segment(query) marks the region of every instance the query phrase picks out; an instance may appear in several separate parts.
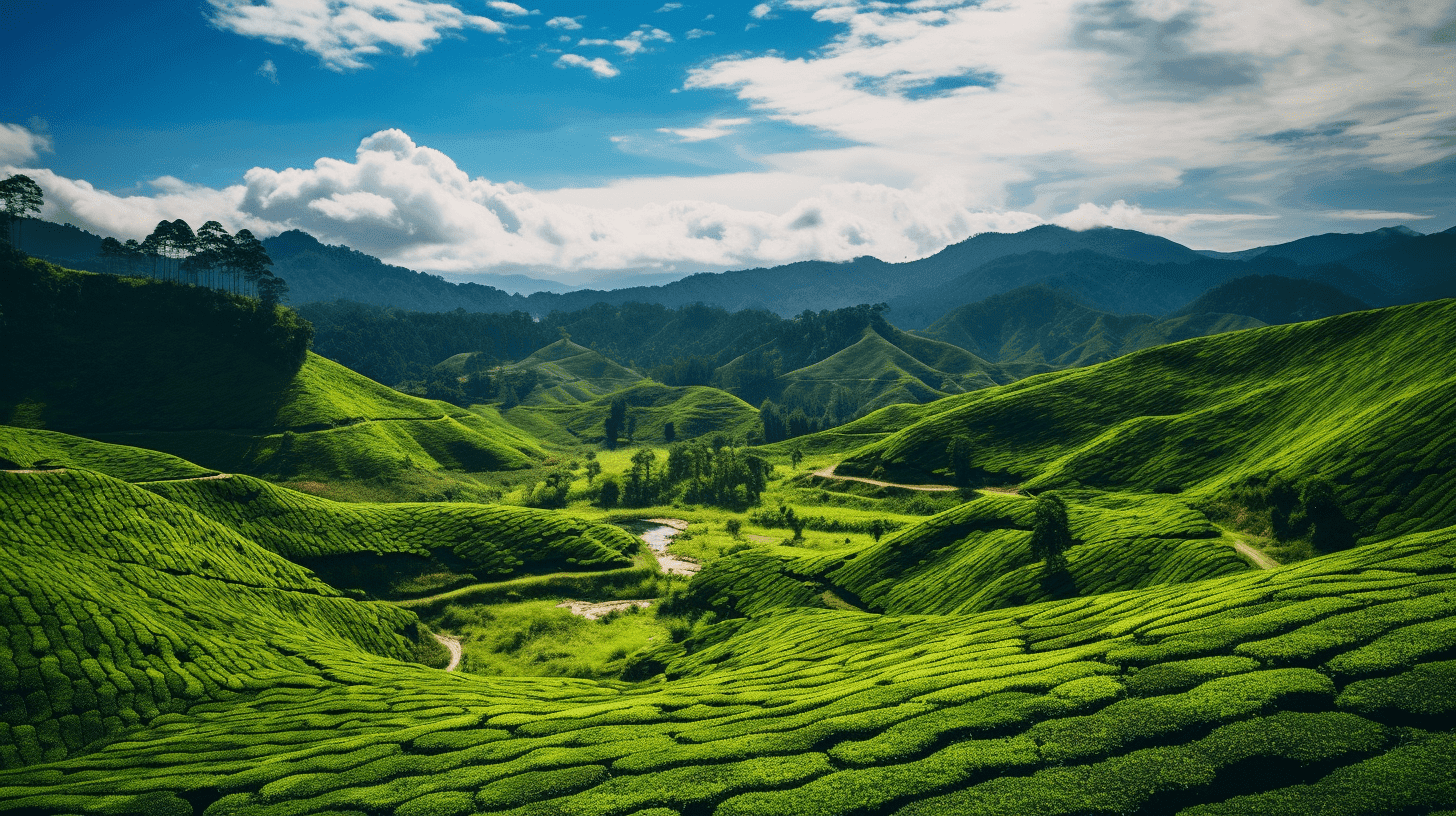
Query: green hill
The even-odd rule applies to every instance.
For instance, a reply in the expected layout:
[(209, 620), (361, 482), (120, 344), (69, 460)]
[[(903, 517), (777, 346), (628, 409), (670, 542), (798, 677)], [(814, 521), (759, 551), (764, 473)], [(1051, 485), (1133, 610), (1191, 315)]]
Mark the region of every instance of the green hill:
[(585, 402), (576, 403), (540, 401), (536, 404), (524, 404), (506, 411), (503, 416), (528, 432), (558, 444), (597, 443), (605, 438), (605, 425), (613, 400), (622, 399), (636, 423), (634, 439), (664, 441), (666, 423), (674, 423), (675, 438), (684, 440), (720, 432), (731, 438), (745, 438), (758, 427), (758, 411), (742, 400), (720, 389), (703, 386), (668, 386), (647, 380), (640, 380), (632, 386)]
[(722, 615), (758, 614), (781, 606), (824, 607), (821, 594), (825, 590), (871, 611), (892, 614), (964, 614), (1074, 596), (1098, 594), (1239, 573), (1250, 568), (1205, 517), (1172, 497), (1084, 494), (1071, 501), (1070, 522), (1076, 545), (1068, 551), (1066, 569), (1049, 575), (1030, 547), (1034, 501), (1019, 496), (984, 495), (914, 526), (892, 534), (868, 548), (795, 558), (770, 556), (754, 551), (711, 563), (693, 583), (689, 594), (701, 606)]
[[(638, 654), (633, 663), (645, 683), (456, 676), (408, 663), (410, 614), (332, 596), (281, 589), (310, 580), (283, 564), (276, 577), (239, 570), (228, 594), (210, 591), (233, 558), (223, 545), (165, 569), (113, 560), (122, 548), (66, 554), (82, 518), (66, 518), (23, 553), (3, 549), (9, 650), (0, 654), (6, 680), (0, 746), (0, 810), (42, 813), (151, 814), (468, 813), (671, 814), (1020, 814), (1427, 813), (1456, 807), (1453, 728), (1456, 546), (1452, 531), (1406, 536), (1280, 569), (963, 615), (885, 616), (823, 610), (783, 610), (698, 628), (687, 639)], [(56, 486), (57, 475), (0, 476), (14, 484)]]
[[(947, 438), (966, 436), (977, 467), (1033, 488), (1077, 485), (1148, 492), (1155, 488), (1180, 490), (1207, 497), (1258, 486), (1276, 475), (1297, 483), (1317, 475), (1331, 480), (1339, 503), (1364, 536), (1386, 536), (1456, 523), (1450, 450), (1456, 449), (1456, 372), (1431, 362), (1433, 350), (1456, 347), (1456, 301), (1447, 300), (1343, 315), (1323, 320), (1196, 339), (1131, 354), (1094, 367), (1044, 375), (945, 401), (853, 454), (841, 471), (899, 473), (901, 481), (924, 481), (945, 463)], [(865, 431), (887, 431), (872, 417), (838, 430), (837, 440), (866, 439)]]
[(1164, 320), (1141, 314), (1119, 315), (1092, 309), (1066, 294), (1041, 286), (1025, 287), (951, 310), (919, 334), (964, 348), (992, 362), (1067, 367), (1092, 365), (1133, 351), (1195, 337), (1262, 326), (1266, 322), (1239, 314), (1203, 314), (1224, 309), (1197, 308)]
[(643, 376), (606, 358), (597, 352), (572, 342), (568, 339), (563, 339), (541, 349), (509, 368), (522, 371), (530, 370), (536, 373), (536, 385), (529, 394), (519, 395), (523, 405), (572, 404), (589, 401), (643, 381)]
[(9, 255), (0, 260), (0, 298), (8, 318), (0, 331), (9, 353), (0, 365), (0, 420), (9, 425), (57, 431), (171, 453), (209, 468), (276, 477), (384, 477), (412, 468), (482, 471), (527, 467), (542, 453), (535, 443), (489, 412), (477, 413), (402, 394), (306, 351), (310, 328), (285, 308), (266, 313), (255, 301), (201, 288), (157, 281), (75, 272)]

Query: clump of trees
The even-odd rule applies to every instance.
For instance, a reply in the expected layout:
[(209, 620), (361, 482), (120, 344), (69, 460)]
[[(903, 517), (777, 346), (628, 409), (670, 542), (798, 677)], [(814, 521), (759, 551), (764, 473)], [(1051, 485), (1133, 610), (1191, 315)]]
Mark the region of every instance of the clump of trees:
[(116, 274), (140, 275), (203, 286), (256, 297), (266, 306), (277, 305), (287, 293), (287, 284), (269, 270), (272, 262), (261, 242), (246, 228), (233, 235), (218, 221), (208, 221), (195, 233), (183, 219), (159, 222), (153, 232), (140, 243), (133, 239), (122, 242), (110, 237), (103, 239), (100, 252), (106, 271)]
[(1354, 546), (1358, 537), (1358, 526), (1346, 516), (1333, 483), (1326, 477), (1314, 476), (1299, 484), (1281, 474), (1270, 473), (1251, 476), (1229, 490), (1221, 500), (1203, 508), (1217, 519), (1251, 533), (1268, 536), (1283, 544), (1306, 542), (1316, 552), (1333, 552)]
[(743, 508), (757, 504), (774, 469), (770, 463), (745, 449), (694, 441), (672, 445), (664, 463), (653, 450), (643, 448), (632, 455), (630, 469), (618, 477), (603, 480), (598, 502), (605, 508), (619, 504), (631, 507), (640, 507), (680, 500), (694, 503), (734, 508)]

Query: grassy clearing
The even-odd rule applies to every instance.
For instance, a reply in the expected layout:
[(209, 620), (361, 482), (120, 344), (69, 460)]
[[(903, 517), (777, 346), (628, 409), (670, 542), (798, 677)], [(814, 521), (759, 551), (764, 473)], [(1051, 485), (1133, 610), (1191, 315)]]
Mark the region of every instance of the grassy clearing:
[(550, 676), (588, 678), (614, 678), (621, 674), (629, 654), (670, 640), (670, 623), (636, 607), (592, 621), (557, 607), (556, 599), (505, 604), (461, 606), (450, 604), (438, 615), (428, 619), (432, 626), (460, 637), (465, 651), (461, 671), (486, 676)]

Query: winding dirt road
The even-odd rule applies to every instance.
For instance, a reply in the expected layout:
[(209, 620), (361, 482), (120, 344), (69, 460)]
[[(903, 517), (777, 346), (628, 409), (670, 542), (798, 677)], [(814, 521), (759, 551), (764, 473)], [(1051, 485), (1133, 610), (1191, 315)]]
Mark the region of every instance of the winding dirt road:
[(451, 652), (451, 659), (444, 671), (449, 672), (456, 671), (462, 659), (463, 651), (460, 641), (437, 633), (432, 633), (432, 635), (440, 644), (445, 646)]
[(695, 562), (685, 560), (672, 555), (668, 550), (672, 537), (687, 529), (688, 522), (684, 520), (655, 518), (645, 520), (660, 525), (642, 532), (640, 537), (648, 544), (664, 573), (671, 575), (693, 576), (701, 570), (702, 565)]

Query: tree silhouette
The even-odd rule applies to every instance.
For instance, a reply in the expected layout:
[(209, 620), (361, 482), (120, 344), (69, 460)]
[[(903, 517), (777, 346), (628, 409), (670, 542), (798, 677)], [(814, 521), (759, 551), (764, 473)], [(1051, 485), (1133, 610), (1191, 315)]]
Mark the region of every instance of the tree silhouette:
[(20, 242), (20, 232), (22, 219), (30, 213), (39, 211), (43, 204), (43, 191), (29, 176), (17, 174), (0, 181), (0, 226), (5, 227), (4, 233), (5, 239), (9, 243), (10, 224), (15, 224), (15, 239), (14, 244), (18, 249)]
[(610, 404), (608, 417), (605, 422), (604, 428), (605, 434), (605, 443), (609, 449), (616, 449), (617, 441), (622, 432), (626, 416), (626, 405), (624, 399), (616, 398)]
[(676, 439), (676, 433), (675, 424), (670, 421), (664, 424), (663, 432), (665, 441), (672, 444)]
[(1056, 493), (1046, 493), (1037, 499), (1031, 544), (1032, 555), (1038, 560), (1046, 562), (1046, 573), (1062, 571), (1066, 569), (1065, 551), (1071, 547), (1073, 542), (1071, 535), (1066, 504)]
[(968, 438), (964, 436), (955, 436), (948, 447), (948, 468), (956, 484), (962, 486), (968, 484), (970, 478), (971, 464), (971, 444)]

